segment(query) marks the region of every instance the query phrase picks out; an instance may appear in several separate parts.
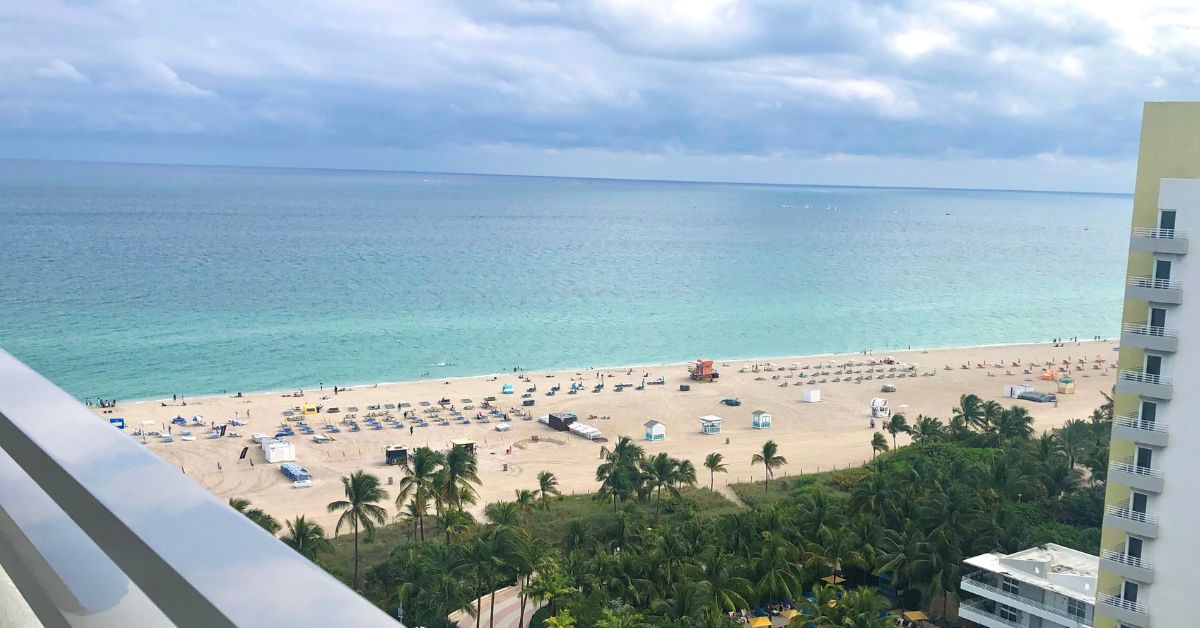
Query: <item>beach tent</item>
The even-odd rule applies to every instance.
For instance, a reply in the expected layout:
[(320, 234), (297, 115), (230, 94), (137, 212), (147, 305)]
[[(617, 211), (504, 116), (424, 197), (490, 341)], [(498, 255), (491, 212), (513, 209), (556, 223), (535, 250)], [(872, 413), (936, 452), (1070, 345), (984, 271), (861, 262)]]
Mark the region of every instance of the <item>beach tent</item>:
[(871, 404), (871, 411), (872, 417), (879, 418), (890, 416), (891, 412), (886, 399), (877, 397), (872, 399)]
[(462, 447), (471, 453), (475, 453), (476, 445), (475, 441), (467, 439), (455, 439), (451, 441), (451, 447)]
[(502, 422), (497, 424), (494, 429), (498, 432), (508, 432), (511, 428), (510, 424)]
[(604, 438), (598, 429), (586, 424), (576, 422), (570, 425), (569, 431), (577, 435), (594, 441)]
[(514, 390), (512, 384), (504, 384), (502, 387), (502, 394), (514, 394)]
[(319, 407), (315, 404), (305, 404), (303, 407), (303, 414), (306, 416), (315, 415), (319, 413)]
[(1057, 392), (1060, 394), (1075, 394), (1075, 382), (1074, 378), (1067, 376), (1057, 379)]
[(767, 617), (756, 617), (751, 619), (748, 625), (751, 628), (770, 628), (772, 624), (771, 620)]
[(807, 403), (817, 403), (821, 401), (821, 393), (820, 389), (808, 389), (803, 392), (803, 401)]
[(659, 441), (665, 439), (666, 427), (662, 422), (655, 420), (650, 420), (644, 424), (645, 430), (645, 439), (649, 441)]
[(723, 420), (721, 417), (713, 415), (707, 415), (699, 418), (701, 426), (701, 433), (708, 434), (717, 434), (721, 433), (721, 427)]
[(1021, 384), (1005, 384), (1003, 390), (1003, 396), (1010, 398), (1015, 398), (1022, 393), (1034, 390), (1034, 387)]
[(772, 415), (765, 411), (761, 410), (757, 410), (752, 413), (752, 427), (755, 429), (770, 429), (772, 426)]
[(390, 465), (401, 465), (406, 463), (408, 455), (405, 445), (395, 444), (384, 448), (385, 458), (385, 464)]

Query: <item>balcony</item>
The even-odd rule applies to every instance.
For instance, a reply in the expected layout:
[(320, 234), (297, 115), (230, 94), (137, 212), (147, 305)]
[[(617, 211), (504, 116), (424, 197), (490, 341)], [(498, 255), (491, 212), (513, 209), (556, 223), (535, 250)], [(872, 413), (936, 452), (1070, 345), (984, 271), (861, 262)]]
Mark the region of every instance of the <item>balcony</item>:
[(1100, 549), (1100, 566), (1103, 571), (1115, 574), (1121, 577), (1143, 583), (1153, 583), (1153, 564), (1148, 560), (1127, 554), (1123, 544), (1109, 549)]
[(1181, 284), (1177, 281), (1158, 279), (1147, 276), (1128, 276), (1125, 297), (1130, 300), (1169, 304), (1182, 304)]
[(1005, 619), (985, 608), (986, 600), (979, 599), (961, 602), (959, 606), (959, 618), (989, 628), (1025, 628), (1023, 624)]
[(231, 626), (310, 625), (398, 626), (391, 618), (205, 490), (4, 351), (0, 350), (0, 567), (14, 585), (0, 590), (5, 606), (45, 626), (127, 627), (132, 626)]
[(1139, 417), (1130, 415), (1122, 415), (1114, 417), (1112, 429), (1112, 437), (1132, 441), (1155, 447), (1163, 447), (1167, 445), (1168, 438), (1167, 425), (1161, 421), (1143, 421)]
[(1066, 610), (1046, 605), (1039, 601), (1006, 591), (988, 581), (998, 576), (986, 571), (978, 571), (963, 577), (959, 588), (967, 592), (1004, 603), (1028, 614), (1037, 616), (1047, 620), (1057, 626), (1068, 626), (1072, 628), (1089, 628), (1085, 620), (1070, 614)]
[(1132, 457), (1109, 463), (1108, 481), (1127, 486), (1136, 489), (1157, 493), (1161, 493), (1163, 489), (1164, 479), (1163, 471), (1135, 464)]
[(1188, 235), (1186, 231), (1171, 229), (1136, 227), (1131, 231), (1130, 250), (1145, 251), (1156, 253), (1182, 255), (1187, 253), (1188, 247)]
[(1127, 393), (1156, 399), (1169, 400), (1172, 396), (1172, 382), (1171, 378), (1132, 369), (1121, 369), (1118, 373), (1118, 377), (1115, 385), (1118, 393)]
[(1096, 611), (1116, 620), (1118, 623), (1142, 628), (1150, 628), (1149, 609), (1144, 605), (1126, 600), (1119, 595), (1119, 590), (1111, 593), (1098, 593)]
[(1122, 325), (1122, 331), (1120, 341), (1121, 346), (1131, 346), (1161, 352), (1175, 352), (1178, 347), (1178, 333), (1176, 329), (1152, 326), (1145, 323), (1127, 323)]
[(1118, 505), (1105, 506), (1104, 526), (1116, 528), (1135, 535), (1148, 538), (1157, 538), (1159, 522), (1158, 517), (1131, 509), (1128, 499)]

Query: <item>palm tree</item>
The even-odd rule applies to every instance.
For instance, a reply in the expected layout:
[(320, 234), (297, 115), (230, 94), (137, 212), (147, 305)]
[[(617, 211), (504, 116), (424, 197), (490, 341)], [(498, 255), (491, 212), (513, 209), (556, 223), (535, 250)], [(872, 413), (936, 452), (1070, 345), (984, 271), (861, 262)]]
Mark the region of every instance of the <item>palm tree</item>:
[(727, 469), (723, 461), (723, 455), (715, 452), (707, 455), (703, 464), (710, 472), (710, 491), (713, 490), (715, 479), (715, 472), (727, 473)]
[(872, 452), (872, 457), (873, 459), (877, 453), (886, 452), (889, 448), (886, 442), (886, 437), (880, 432), (876, 431), (871, 441)]
[(515, 489), (515, 503), (525, 515), (526, 517), (530, 516), (536, 505), (538, 497), (538, 491), (526, 489)]
[(487, 505), (485, 509), (485, 515), (489, 522), (498, 526), (518, 527), (521, 522), (522, 508), (519, 502), (495, 502)]
[(441, 478), (441, 490), (446, 504), (461, 510), (463, 504), (473, 504), (478, 496), (474, 486), (481, 482), (478, 476), (478, 463), (476, 454), (464, 447), (456, 445), (447, 452), (439, 474)]
[(981, 424), (984, 420), (984, 412), (980, 398), (973, 394), (965, 394), (960, 397), (960, 401), (958, 406), (952, 409), (952, 421), (956, 420), (962, 425), (967, 428), (973, 427)]
[(318, 524), (309, 521), (301, 514), (293, 520), (286, 521), (287, 533), (280, 539), (287, 545), (310, 560), (315, 562), (317, 557), (320, 553), (327, 552), (332, 549), (332, 545), (326, 537), (323, 527)]
[(403, 476), (398, 485), (396, 503), (398, 510), (403, 508), (403, 503), (411, 497), (416, 506), (415, 511), (417, 524), (420, 530), (420, 540), (425, 541), (423, 522), (424, 516), (428, 509), (428, 497), (434, 493), (434, 480), (444, 461), (444, 455), (425, 446), (415, 449), (402, 468)]
[(764, 478), (764, 492), (769, 491), (769, 481), (774, 474), (775, 469), (779, 468), (787, 464), (786, 458), (778, 454), (778, 446), (773, 440), (769, 440), (763, 445), (761, 453), (755, 453), (752, 457), (751, 466), (762, 463), (764, 466), (765, 473)]
[(547, 471), (540, 471), (537, 476), (539, 485), (538, 492), (543, 510), (549, 510), (548, 499), (549, 495), (559, 496), (561, 493), (558, 488), (558, 481), (554, 473)]
[(688, 459), (678, 460), (678, 464), (676, 484), (681, 488), (684, 486), (695, 486), (697, 478), (694, 464)]
[(458, 540), (469, 531), (476, 522), (473, 516), (469, 513), (463, 510), (456, 508), (445, 508), (442, 513), (435, 516), (436, 521), (443, 531), (447, 543)]
[(938, 418), (922, 415), (918, 415), (917, 420), (913, 426), (910, 433), (913, 441), (917, 443), (927, 443), (934, 442), (941, 439), (945, 433), (945, 429)]
[(624, 500), (636, 493), (640, 482), (638, 463), (644, 455), (644, 449), (626, 436), (622, 436), (610, 451), (606, 446), (600, 452), (605, 461), (597, 467), (596, 480), (602, 483), (596, 496), (602, 498), (612, 498), (615, 512), (618, 500)]
[(1008, 409), (1001, 411), (993, 423), (993, 427), (997, 435), (1003, 440), (1017, 440), (1028, 441), (1034, 432), (1033, 419), (1026, 408), (1014, 405)]
[(664, 451), (653, 456), (643, 458), (640, 464), (643, 476), (650, 489), (656, 491), (657, 503), (657, 511), (661, 513), (661, 493), (664, 486), (674, 496), (678, 496), (680, 491), (676, 487), (679, 476), (679, 461), (669, 457)]
[(694, 621), (700, 618), (701, 614), (711, 606), (712, 600), (711, 586), (706, 582), (692, 582), (684, 580), (680, 580), (671, 587), (670, 596), (665, 600), (658, 601), (654, 606), (656, 611), (671, 619)]
[(280, 524), (270, 515), (258, 508), (251, 508), (251, 502), (243, 498), (231, 498), (228, 502), (230, 506), (273, 535), (277, 533), (281, 528)]
[(893, 437), (893, 449), (897, 448), (896, 439), (898, 433), (907, 433), (909, 430), (906, 417), (903, 413), (897, 413), (884, 423), (884, 428)]
[(387, 492), (380, 485), (378, 477), (363, 471), (358, 471), (347, 477), (342, 477), (345, 499), (331, 502), (327, 507), (328, 512), (344, 511), (339, 518), (335, 527), (335, 534), (339, 533), (343, 525), (352, 525), (354, 532), (354, 588), (359, 589), (359, 532), (360, 528), (366, 532), (369, 538), (373, 536), (376, 525), (382, 525), (386, 520), (386, 510), (376, 504), (387, 498)]

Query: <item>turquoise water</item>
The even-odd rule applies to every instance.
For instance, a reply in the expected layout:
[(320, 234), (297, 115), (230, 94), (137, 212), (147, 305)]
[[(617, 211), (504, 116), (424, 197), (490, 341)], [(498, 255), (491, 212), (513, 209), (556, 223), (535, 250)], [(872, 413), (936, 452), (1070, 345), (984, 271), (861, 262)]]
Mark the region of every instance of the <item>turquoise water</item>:
[(513, 368), (581, 367), (685, 360), (699, 356), (758, 357), (859, 350), (1048, 340), (1052, 337), (1118, 334), (1131, 199), (1125, 196), (1010, 192), (743, 185), (275, 169), (181, 167), (0, 161), (0, 345), (77, 395), (128, 398), (275, 389), (492, 373)]

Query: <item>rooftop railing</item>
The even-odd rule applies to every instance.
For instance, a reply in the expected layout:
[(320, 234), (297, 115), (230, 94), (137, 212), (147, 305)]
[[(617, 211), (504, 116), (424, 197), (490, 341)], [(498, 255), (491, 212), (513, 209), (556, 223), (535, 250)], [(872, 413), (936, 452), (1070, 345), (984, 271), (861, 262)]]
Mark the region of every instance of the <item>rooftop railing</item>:
[(398, 626), (396, 622), (331, 576), (276, 539), (9, 354), (0, 349), (0, 565), (43, 626), (117, 627), (140, 626), (224, 627), (229, 626)]
[(986, 619), (1007, 626), (1014, 628), (1025, 628), (1021, 623), (1007, 619), (984, 608), (984, 600), (972, 600), (960, 603), (959, 613), (961, 618), (967, 619), (971, 619), (971, 613), (977, 613)]

